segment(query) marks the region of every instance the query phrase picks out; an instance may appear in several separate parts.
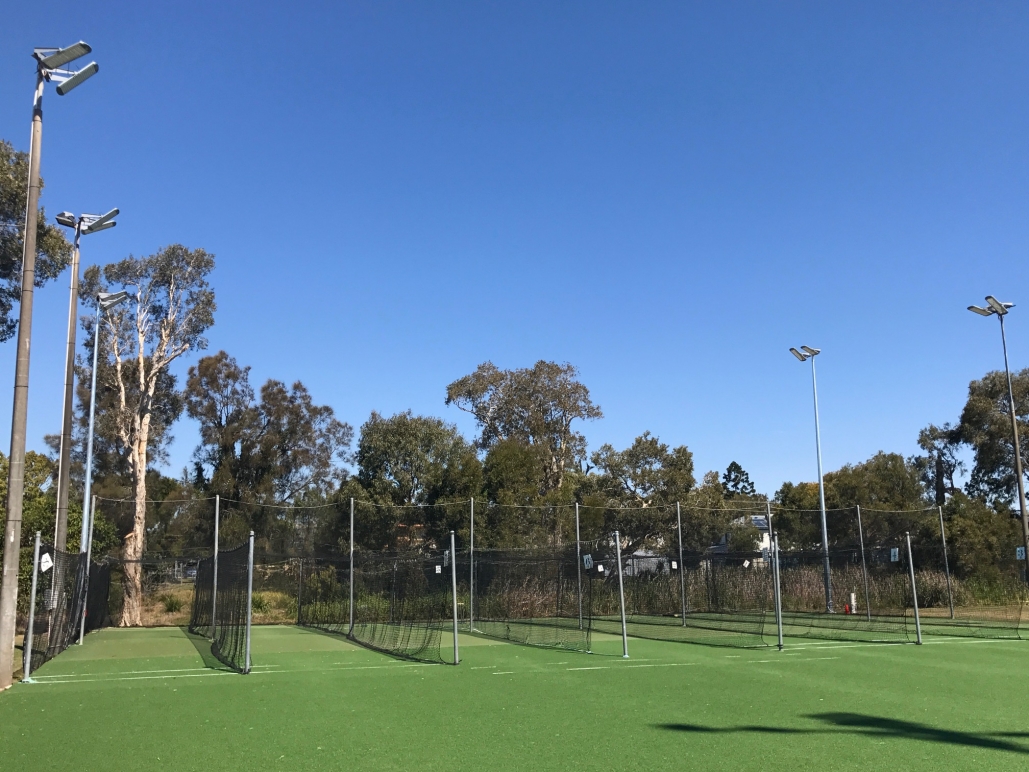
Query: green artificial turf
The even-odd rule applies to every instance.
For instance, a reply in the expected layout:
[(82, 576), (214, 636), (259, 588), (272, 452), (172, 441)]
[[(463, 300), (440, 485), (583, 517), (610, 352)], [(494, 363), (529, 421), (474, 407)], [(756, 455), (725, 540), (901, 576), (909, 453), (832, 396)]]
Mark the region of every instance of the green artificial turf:
[(36, 672), (37, 683), (19, 684), (0, 696), (0, 745), (4, 770), (393, 770), (790, 770), (1023, 770), (1029, 767), (1029, 723), (1025, 719), (1027, 642), (933, 639), (923, 646), (797, 642), (785, 651), (717, 648), (630, 639), (630, 660), (621, 659), (618, 638), (596, 635), (593, 654), (536, 649), (462, 636), (461, 666), (423, 665), (395, 660), (316, 632), (284, 627), (254, 628), (254, 674), (245, 676), (205, 667), (206, 647), (177, 629), (101, 630)]

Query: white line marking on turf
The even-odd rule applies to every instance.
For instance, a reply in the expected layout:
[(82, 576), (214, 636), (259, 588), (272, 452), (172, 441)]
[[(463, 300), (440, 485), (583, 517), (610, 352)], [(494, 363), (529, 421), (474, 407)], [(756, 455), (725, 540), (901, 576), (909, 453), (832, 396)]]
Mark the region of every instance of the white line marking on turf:
[(234, 676), (239, 674), (229, 671), (215, 671), (213, 672), (172, 675), (150, 676), (112, 677), (90, 678), (84, 678), (72, 680), (52, 680), (44, 682), (37, 682), (41, 685), (106, 681), (147, 680), (177, 678), (189, 678), (223, 676)]
[[(186, 669), (173, 669), (130, 671), (119, 671), (108, 675), (119, 676), (141, 674), (172, 673), (184, 673), (193, 672), (210, 671), (210, 668), (190, 668)], [(106, 674), (90, 673), (81, 673), (79, 674), (61, 674), (32, 676), (34, 680), (49, 679), (68, 679), (94, 677)], [(276, 668), (281, 667), (280, 665), (255, 665), (254, 668)]]
[(479, 666), (469, 668), (472, 670), (485, 669), (493, 669), (497, 666), (490, 665), (492, 666)]
[(567, 671), (580, 671), (591, 670), (610, 669), (610, 666), (597, 666), (593, 667), (585, 667), (567, 668)]
[(492, 674), (497, 675), (510, 674), (514, 674), (514, 671), (499, 671)]
[(631, 668), (667, 667), (688, 666), (695, 665), (699, 663), (664, 663), (662, 664), (636, 664), (624, 665), (624, 667)]

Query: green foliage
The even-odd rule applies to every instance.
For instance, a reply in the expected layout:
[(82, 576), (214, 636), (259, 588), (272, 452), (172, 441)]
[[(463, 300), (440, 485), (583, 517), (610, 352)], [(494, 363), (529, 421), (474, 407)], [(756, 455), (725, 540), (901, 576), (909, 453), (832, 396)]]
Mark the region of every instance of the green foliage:
[(735, 461), (730, 463), (722, 477), (722, 484), (728, 498), (748, 496), (753, 496), (757, 493), (755, 487), (750, 479), (749, 474)]
[[(966, 492), (972, 495), (983, 498), (991, 503), (1011, 506), (1016, 499), (1016, 487), (1011, 416), (1006, 376), (1003, 372), (995, 371), (987, 374), (980, 380), (970, 382), (967, 402), (962, 411), (957, 433), (961, 441), (971, 447), (975, 458)], [(1020, 435), (1024, 437), (1029, 429), (1029, 368), (1012, 374), (1012, 390), (1014, 394), (1017, 421)]]
[(452, 404), (474, 416), (480, 428), (478, 447), (486, 451), (504, 440), (514, 440), (532, 449), (537, 460), (544, 493), (562, 487), (567, 472), (586, 457), (586, 438), (571, 427), (575, 420), (593, 420), (603, 417), (601, 409), (592, 403), (588, 389), (577, 380), (578, 372), (574, 366), (540, 360), (531, 368), (501, 370), (490, 362), (480, 365), (475, 372), (448, 384), (446, 404)]
[(185, 603), (180, 596), (169, 593), (164, 593), (157, 596), (158, 602), (166, 613), (177, 613), (184, 607)]
[[(17, 327), (16, 309), (20, 302), (23, 252), (24, 248), (23, 237), (27, 204), (28, 154), (16, 151), (9, 142), (0, 139), (0, 342), (8, 340), (15, 334)], [(71, 253), (71, 246), (58, 226), (47, 222), (44, 210), (40, 207), (36, 234), (37, 248), (34, 285), (39, 288), (58, 276), (69, 264)], [(40, 190), (44, 184), (40, 178)]]
[(1023, 545), (1020, 523), (1005, 512), (998, 513), (983, 502), (959, 492), (950, 499), (944, 509), (952, 571), (961, 578), (972, 578), (987, 582), (1000, 580), (1002, 566), (1013, 566), (1016, 547)]

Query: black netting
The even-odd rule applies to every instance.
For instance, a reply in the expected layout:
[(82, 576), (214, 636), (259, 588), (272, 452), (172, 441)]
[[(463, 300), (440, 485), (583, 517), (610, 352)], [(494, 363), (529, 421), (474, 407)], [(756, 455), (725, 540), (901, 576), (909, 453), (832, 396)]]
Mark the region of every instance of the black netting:
[(1022, 638), (1019, 629), (1027, 617), (1027, 602), (1029, 598), (1025, 575), (1025, 562), (1017, 558), (1020, 542), (1005, 543), (998, 548), (999, 555), (981, 555), (967, 570), (965, 565), (955, 563), (946, 552), (942, 541), (923, 539), (913, 550), (921, 625), (924, 633), (940, 635), (988, 638)]
[(299, 621), (301, 625), (343, 635), (366, 647), (404, 658), (432, 662), (451, 662), (441, 651), (442, 631), (452, 629), (453, 598), (450, 551), (373, 552), (361, 551), (354, 554), (353, 595), (354, 599), (352, 628), (349, 602), (351, 589), (349, 559), (304, 559), (299, 575)]
[(59, 551), (50, 545), (41, 545), (35, 596), (29, 599), (33, 617), (31, 628), (26, 630), (26, 640), (31, 635), (30, 671), (34, 672), (40, 666), (62, 652), (78, 638), (83, 611), (83, 601), (86, 591), (84, 568), (86, 559), (84, 554)]
[(94, 631), (110, 624), (109, 601), (111, 582), (111, 564), (105, 560), (103, 563), (91, 563), (89, 573), (86, 608), (85, 629), (86, 633)]
[(211, 651), (214, 656), (229, 667), (243, 673), (249, 672), (250, 666), (248, 647), (250, 585), (249, 542), (234, 549), (218, 552), (216, 565), (213, 558), (204, 558), (199, 562), (194, 589), (194, 597), (189, 630), (196, 634), (212, 639)]
[[(474, 554), (474, 603), (472, 632), (517, 643), (589, 651), (591, 647), (591, 631), (597, 616), (618, 618), (619, 610), (616, 567), (613, 542), (596, 541), (552, 547), (520, 550), (477, 550)], [(460, 575), (468, 575), (466, 554), (459, 565)]]
[(622, 559), (628, 634), (639, 637), (663, 640), (739, 647), (763, 645), (766, 626), (774, 623), (774, 595), (771, 565), (766, 555), (759, 552), (737, 552), (705, 553), (685, 552), (681, 560), (678, 554), (636, 554)]
[(874, 641), (914, 641), (913, 602), (905, 538), (900, 536), (882, 538), (874, 547), (865, 546), (863, 563), (860, 549), (836, 548), (829, 551), (832, 610), (827, 609), (825, 586), (825, 553), (813, 550), (783, 550), (780, 555), (780, 569), (784, 636), (790, 637), (808, 637), (833, 640)]

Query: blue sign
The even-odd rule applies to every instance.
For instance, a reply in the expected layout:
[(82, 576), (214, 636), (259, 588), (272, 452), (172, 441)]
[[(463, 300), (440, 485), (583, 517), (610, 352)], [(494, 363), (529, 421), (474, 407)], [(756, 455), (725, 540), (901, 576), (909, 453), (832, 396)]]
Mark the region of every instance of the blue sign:
[(586, 570), (592, 569), (593, 565), (593, 560), (591, 554), (586, 554), (582, 556), (583, 565)]
[(1016, 560), (1026, 560), (1025, 548), (1024, 546), (1016, 548)]

